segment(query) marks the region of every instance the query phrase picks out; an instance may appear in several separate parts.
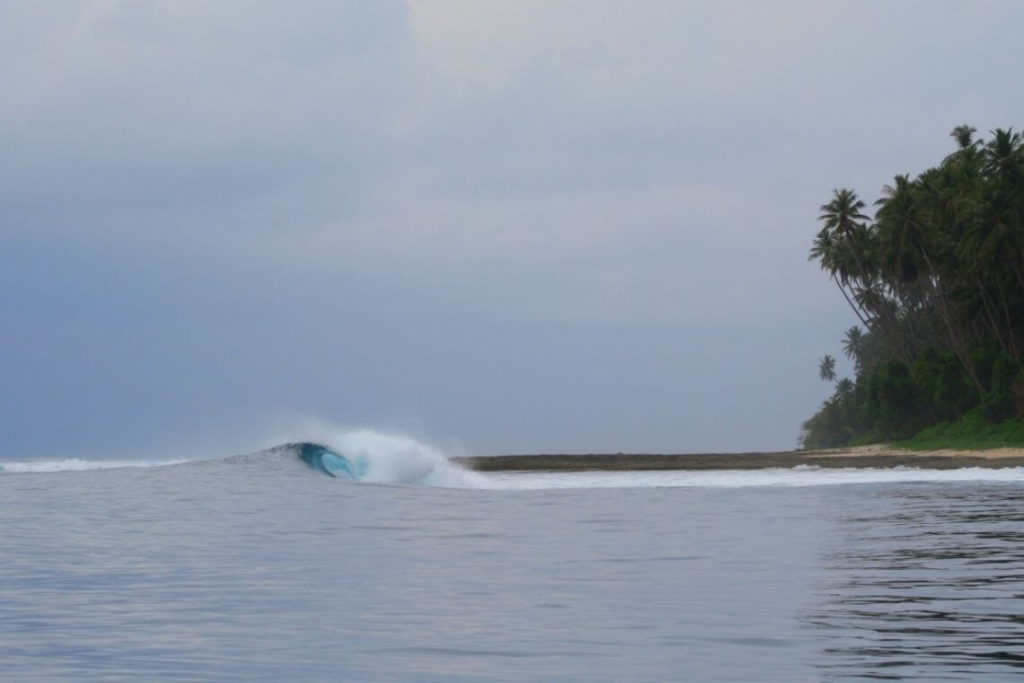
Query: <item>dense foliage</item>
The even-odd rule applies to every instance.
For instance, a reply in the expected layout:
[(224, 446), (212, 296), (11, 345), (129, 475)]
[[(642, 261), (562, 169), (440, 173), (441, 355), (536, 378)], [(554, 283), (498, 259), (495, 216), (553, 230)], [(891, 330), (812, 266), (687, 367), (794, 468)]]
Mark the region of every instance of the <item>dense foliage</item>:
[(851, 189), (836, 189), (830, 202), (821, 206), (821, 225), (809, 254), (833, 279), (861, 324), (847, 331), (842, 349), (854, 363), (855, 379), (837, 379), (834, 359), (826, 355), (819, 368), (822, 379), (835, 383), (835, 391), (818, 413), (803, 424), (802, 446), (812, 448), (905, 438), (941, 423), (955, 424), (970, 413), (969, 420), (996, 423), (1024, 415), (1024, 369), (1021, 352), (1024, 347), (1024, 140), (1011, 129), (993, 131), (989, 140), (975, 139), (975, 128), (960, 126), (951, 133), (959, 147), (938, 165), (913, 178), (900, 174), (882, 191), (873, 220), (864, 213), (866, 206)]

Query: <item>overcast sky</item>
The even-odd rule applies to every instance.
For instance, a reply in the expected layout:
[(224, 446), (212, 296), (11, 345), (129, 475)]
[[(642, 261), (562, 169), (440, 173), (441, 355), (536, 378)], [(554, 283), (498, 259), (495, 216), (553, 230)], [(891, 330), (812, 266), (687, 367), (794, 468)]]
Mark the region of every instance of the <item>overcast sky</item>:
[(980, 129), (1023, 125), (1024, 4), (1017, 2), (771, 2), (410, 0), (406, 2), (0, 1), (0, 456), (146, 454), (220, 449), (237, 453), (301, 431), (311, 421), (408, 433), (459, 453), (788, 450), (796, 445), (800, 425), (831, 391), (816, 375), (819, 356), (839, 352), (843, 331), (855, 322), (839, 294), (807, 256), (819, 207), (837, 186), (853, 187), (871, 202), (896, 173), (917, 173), (952, 151), (951, 128), (964, 122)]

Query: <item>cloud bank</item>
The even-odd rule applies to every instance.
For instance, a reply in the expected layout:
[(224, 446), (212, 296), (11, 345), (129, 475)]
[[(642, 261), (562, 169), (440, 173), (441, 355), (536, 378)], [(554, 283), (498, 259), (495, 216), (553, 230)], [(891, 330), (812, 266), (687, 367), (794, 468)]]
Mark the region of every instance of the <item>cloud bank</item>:
[(835, 186), (852, 186), (869, 198), (896, 173), (917, 171), (947, 152), (946, 133), (961, 122), (985, 128), (1014, 125), (1024, 96), (1009, 84), (1023, 55), (1014, 32), (1024, 14), (1015, 2), (881, 3), (478, 2), (448, 1), (275, 3), (127, 2), (9, 3), (0, 8), (0, 145), (0, 228), (8, 247), (0, 257), (3, 306), (9, 329), (1, 348), (11, 389), (0, 405), (8, 451), (130, 448), (147, 440), (186, 444), (210, 434), (252, 434), (280, 415), (315, 414), (347, 424), (391, 423), (443, 439), (459, 437), (474, 451), (575, 450), (717, 450), (790, 447), (801, 421), (828, 392), (815, 378), (815, 361), (852, 322), (823, 276), (805, 261), (818, 207)]

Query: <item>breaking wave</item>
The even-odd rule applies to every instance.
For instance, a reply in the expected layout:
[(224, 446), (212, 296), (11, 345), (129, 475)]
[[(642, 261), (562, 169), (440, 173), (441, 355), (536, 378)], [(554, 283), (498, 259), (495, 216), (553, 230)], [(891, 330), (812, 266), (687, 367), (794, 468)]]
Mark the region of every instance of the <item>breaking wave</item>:
[(486, 479), (483, 475), (468, 470), (452, 462), (443, 452), (409, 437), (384, 434), (369, 430), (360, 430), (335, 435), (324, 443), (308, 442), (290, 444), (284, 447), (294, 452), (299, 458), (316, 471), (338, 478), (371, 483), (437, 486), (449, 488), (485, 488)]
[[(907, 467), (838, 469), (803, 466), (786, 469), (551, 472), (478, 472), (467, 469), (449, 459), (444, 452), (410, 437), (386, 434), (370, 430), (326, 433), (318, 441), (295, 441), (244, 456), (197, 459), (132, 460), (61, 458), (0, 461), (0, 474), (38, 474), (126, 468), (146, 468), (197, 465), (220, 467), (279, 467), (290, 462), (297, 468), (339, 479), (364, 483), (470, 489), (515, 490), (542, 490), (596, 488), (721, 488), (807, 486), (925, 482), (1024, 482), (1024, 468), (974, 468), (931, 470)], [(245, 471), (233, 469), (235, 476)]]

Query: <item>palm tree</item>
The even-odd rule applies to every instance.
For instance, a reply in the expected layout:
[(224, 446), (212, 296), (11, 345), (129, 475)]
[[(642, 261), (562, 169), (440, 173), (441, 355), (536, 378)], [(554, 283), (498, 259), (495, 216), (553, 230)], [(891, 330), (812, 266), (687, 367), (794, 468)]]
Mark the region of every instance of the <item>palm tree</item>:
[(864, 222), (869, 218), (860, 211), (866, 206), (851, 189), (844, 188), (834, 190), (833, 199), (828, 203), (821, 206), (819, 218), (824, 224), (824, 229), (832, 234), (835, 241), (850, 250), (858, 271), (855, 275), (866, 281), (869, 274), (862, 261), (863, 254), (858, 253), (864, 246), (862, 237), (865, 230)]
[(984, 146), (984, 171), (991, 177), (997, 178), (1015, 185), (1020, 181), (1024, 156), (1022, 149), (1022, 138), (1020, 133), (1015, 133), (1011, 129), (997, 129), (992, 132), (993, 137), (989, 143)]
[(864, 348), (864, 335), (859, 327), (853, 326), (847, 330), (843, 343), (843, 347), (845, 355), (854, 362), (855, 370), (859, 375), (862, 362), (862, 356)]
[(826, 228), (822, 228), (816, 236), (809, 254), (808, 260), (818, 260), (822, 269), (828, 271), (847, 303), (860, 321), (866, 328), (871, 329), (865, 314), (854, 302), (856, 291), (851, 287), (849, 294), (846, 289), (849, 285), (850, 271), (848, 264), (849, 259), (842, 258), (840, 251), (832, 233)]
[(920, 271), (924, 269), (925, 246), (928, 236), (928, 226), (922, 221), (914, 193), (915, 185), (906, 175), (897, 175), (894, 180), (894, 185), (886, 185), (883, 189), (883, 197), (875, 203), (879, 208), (876, 214), (879, 242), (882, 251), (881, 258), (884, 272), (895, 276), (905, 284), (917, 280)]
[(822, 213), (818, 218), (825, 222), (825, 227), (830, 230), (842, 233), (849, 234), (859, 225), (858, 221), (867, 220), (867, 216), (859, 211), (867, 206), (862, 200), (858, 199), (855, 192), (847, 188), (834, 189), (832, 201), (819, 207)]
[[(978, 403), (985, 406), (1008, 391), (996, 387), (997, 364), (1006, 369), (1004, 382), (1024, 384), (1024, 134), (1009, 128), (993, 130), (988, 140), (976, 137), (976, 128), (961, 124), (950, 133), (958, 148), (940, 163), (917, 176), (897, 175), (878, 200), (873, 224), (864, 214), (865, 206), (850, 189), (836, 189), (818, 214), (821, 224), (810, 253), (835, 282), (862, 324), (847, 330), (842, 349), (856, 369), (855, 381), (836, 382), (836, 359), (827, 355), (819, 360), (819, 375), (823, 380), (836, 383), (836, 393), (805, 426), (807, 443), (823, 442), (838, 436), (846, 438), (880, 428), (870, 416), (873, 391), (885, 368), (901, 369), (902, 375), (888, 378), (915, 391), (926, 406), (893, 418), (892, 429), (915, 429), (930, 410), (931, 420), (956, 418)], [(977, 399), (968, 396), (970, 383), (977, 391)]]
[(958, 253), (967, 266), (965, 270), (973, 276), (991, 336), (1021, 366), (1021, 356), (1014, 331), (1020, 321), (1010, 310), (1018, 307), (1024, 292), (1024, 273), (1021, 265), (1024, 254), (1024, 219), (1020, 194), (1009, 190), (1006, 182), (995, 180), (986, 200), (980, 203), (975, 214), (975, 220), (958, 245)]
[[(866, 206), (851, 189), (842, 188), (834, 190), (832, 201), (820, 207), (819, 219), (824, 224), (811, 251), (811, 258), (822, 258), (822, 268), (828, 270), (862, 323), (869, 329), (873, 329), (873, 317), (867, 309), (854, 303), (872, 299), (863, 294), (872, 289), (873, 271), (867, 267), (872, 250), (872, 237), (864, 222), (869, 218), (860, 211)], [(850, 289), (849, 295), (843, 287)]]
[(1010, 129), (996, 129), (990, 142), (984, 146), (982, 166), (988, 181), (975, 234), (971, 235), (973, 243), (971, 249), (978, 254), (981, 266), (995, 266), (999, 272), (1009, 266), (1018, 283), (1024, 289), (1024, 278), (1021, 271), (1022, 256), (1024, 256), (1024, 142), (1020, 133), (1015, 133)]
[(957, 142), (960, 149), (966, 149), (975, 145), (977, 143), (973, 141), (973, 136), (977, 129), (967, 125), (960, 125), (953, 129), (953, 130), (950, 134)]
[(835, 359), (830, 355), (826, 354), (820, 361), (819, 366), (819, 375), (822, 380), (828, 382), (832, 382), (836, 380), (835, 365)]

